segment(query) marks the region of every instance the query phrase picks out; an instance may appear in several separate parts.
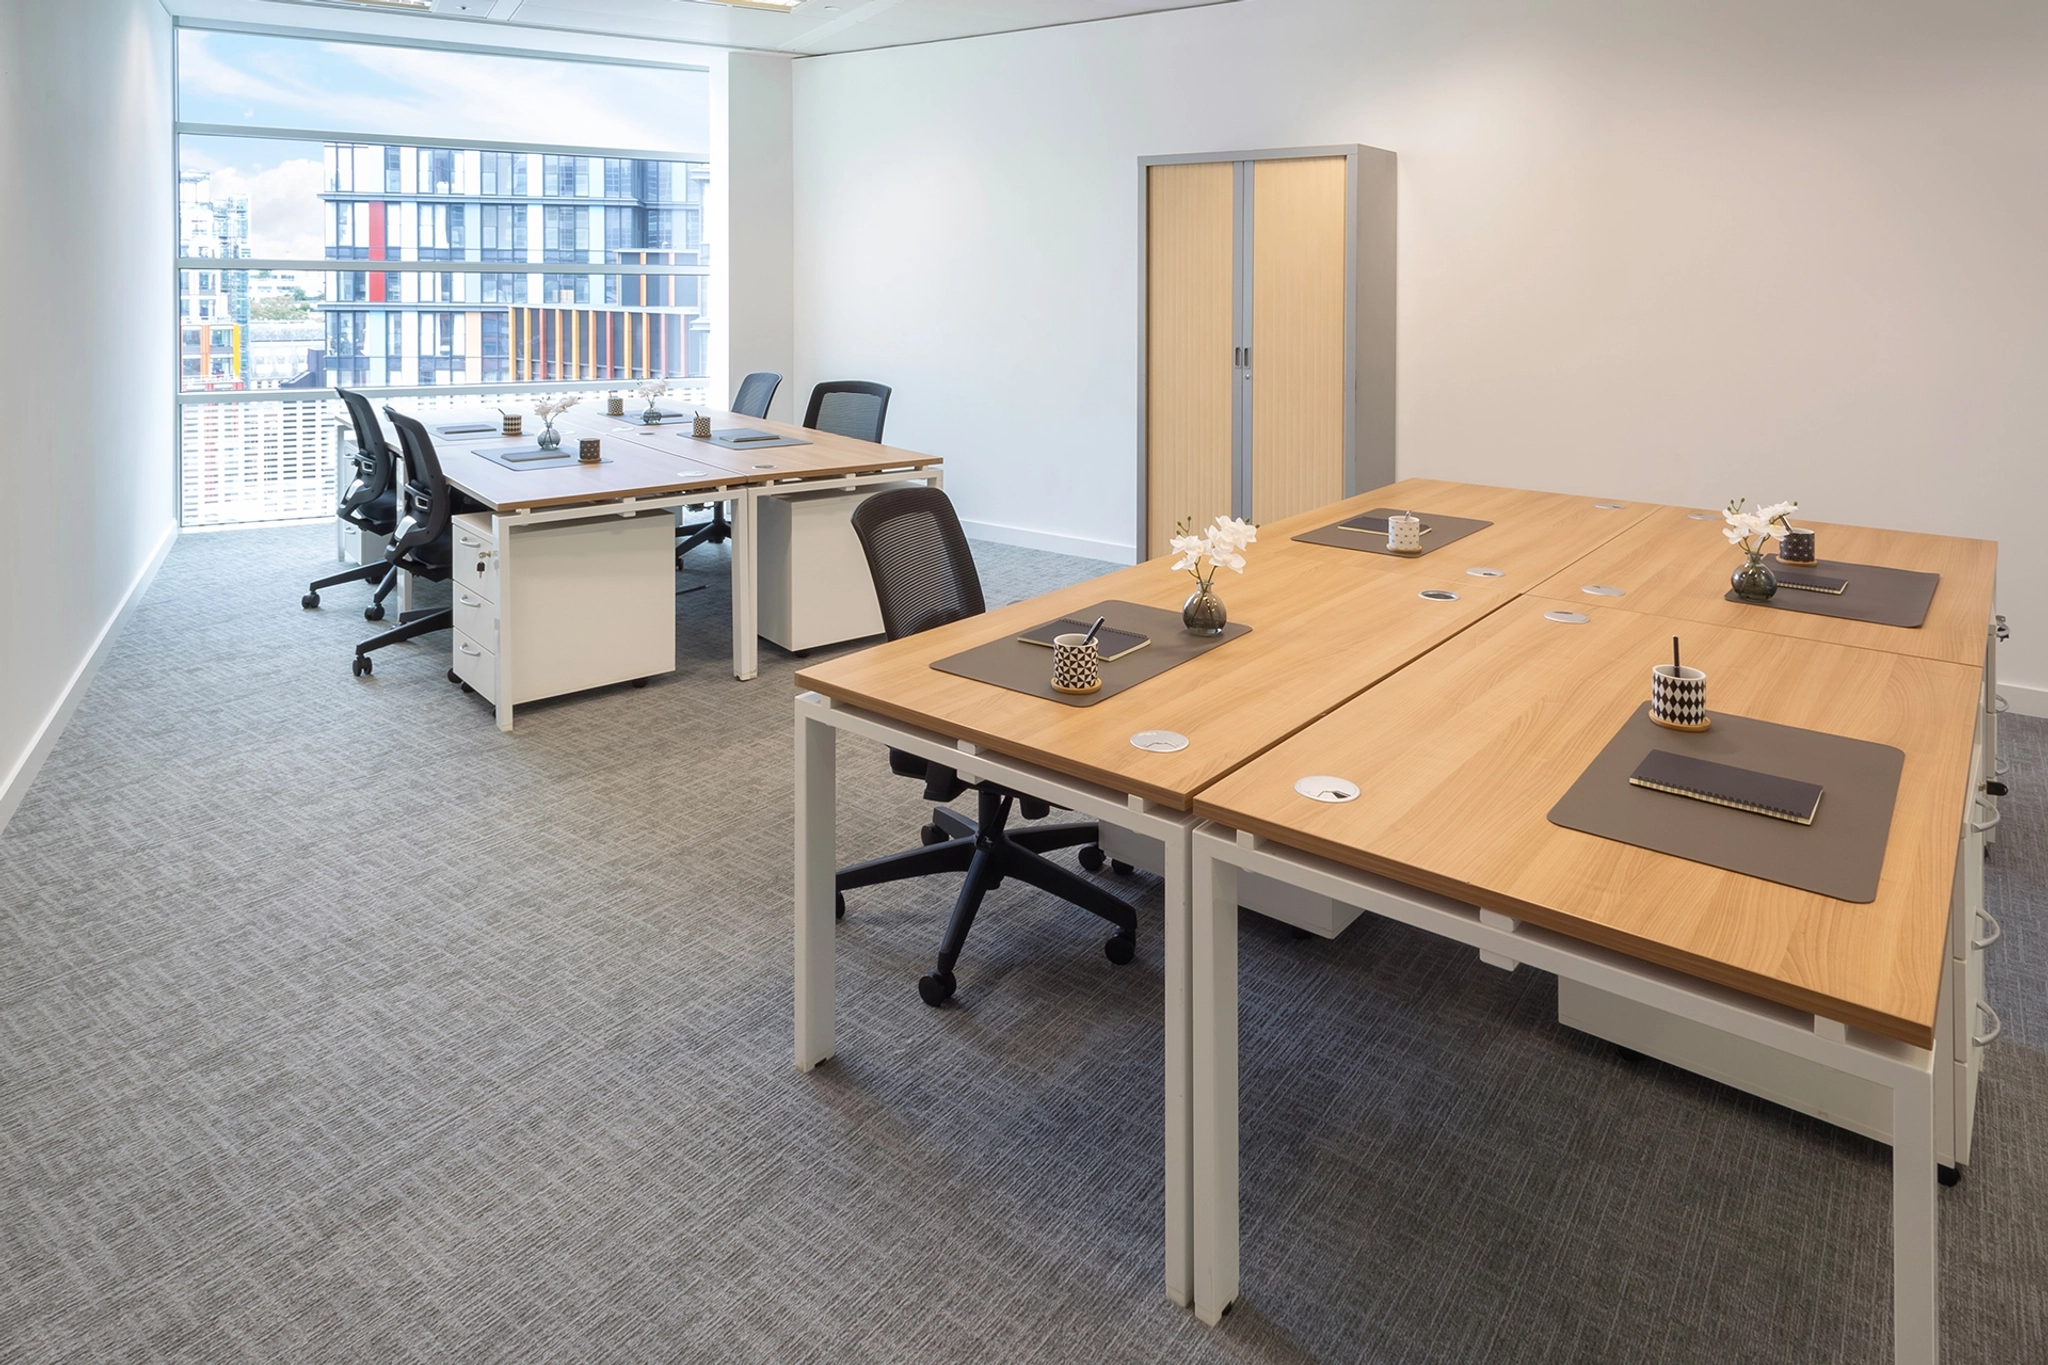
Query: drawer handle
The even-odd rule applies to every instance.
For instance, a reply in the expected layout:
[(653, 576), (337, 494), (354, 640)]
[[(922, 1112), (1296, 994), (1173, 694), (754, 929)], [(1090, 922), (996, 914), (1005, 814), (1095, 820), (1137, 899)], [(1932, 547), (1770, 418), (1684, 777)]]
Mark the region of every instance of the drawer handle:
[[(1969, 832), (1979, 834), (1989, 832), (1998, 826), (2002, 818), (2002, 810), (1992, 809), (1988, 820), (1981, 822), (1969, 822), (1967, 826)], [(1980, 812), (1984, 809), (1983, 802), (1977, 802)]]
[(2002, 934), (2002, 928), (1997, 920), (1987, 911), (1980, 908), (1975, 912), (1976, 919), (1989, 926), (1989, 932), (1979, 937), (1972, 937), (1971, 946), (1976, 949), (1985, 949), (1998, 941)]
[(478, 607), (482, 605), (481, 599), (476, 599), (471, 597), (465, 593), (458, 592), (457, 597), (460, 604), (467, 607)]
[(1975, 1003), (1981, 1018), (1988, 1016), (1990, 1023), (1988, 1031), (1973, 1035), (1971, 1041), (1974, 1046), (1984, 1046), (1997, 1039), (2002, 1031), (2002, 1022), (1997, 1013), (1989, 1003), (1981, 1000)]
[(480, 657), (481, 653), (479, 648), (463, 641), (458, 641), (458, 647), (462, 652), (475, 657)]
[(467, 547), (474, 549), (480, 549), (484, 543), (467, 535), (458, 536), (459, 543)]

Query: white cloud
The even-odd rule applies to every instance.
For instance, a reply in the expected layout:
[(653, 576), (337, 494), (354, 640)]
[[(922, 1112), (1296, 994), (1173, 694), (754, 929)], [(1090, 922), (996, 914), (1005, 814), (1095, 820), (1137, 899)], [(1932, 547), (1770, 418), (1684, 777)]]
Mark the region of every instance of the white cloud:
[(210, 171), (215, 196), (247, 195), (249, 201), (250, 237), (254, 256), (322, 259), (325, 250), (323, 212), (326, 206), (318, 197), (324, 187), (324, 166), (318, 160), (292, 159), (250, 174), (229, 166)]

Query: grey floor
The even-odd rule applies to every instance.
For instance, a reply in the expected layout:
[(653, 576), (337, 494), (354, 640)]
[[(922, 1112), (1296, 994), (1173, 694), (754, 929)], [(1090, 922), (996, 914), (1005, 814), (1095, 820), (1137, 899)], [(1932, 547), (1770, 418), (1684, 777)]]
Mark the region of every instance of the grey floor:
[[(1479, 966), (1469, 952), (1369, 919), (1336, 942), (1304, 941), (1248, 916), (1244, 938), (1244, 1301), (1218, 1330), (1162, 1299), (1159, 891), (1147, 877), (1118, 884), (1142, 903), (1138, 961), (1109, 967), (1094, 919), (1012, 885), (992, 896), (962, 967), (958, 1008), (927, 1010), (912, 987), (938, 941), (945, 886), (858, 893), (840, 939), (840, 1059), (806, 1076), (790, 1065), (791, 661), (770, 648), (759, 681), (731, 681), (721, 552), (678, 581), (680, 670), (649, 685), (528, 707), (510, 737), (446, 679), (447, 637), (381, 654), (373, 679), (349, 677), (362, 590), (335, 589), (317, 614), (298, 609), (299, 582), (332, 567), (324, 528), (185, 536), (0, 843), (0, 1360), (1373, 1361), (1873, 1361), (1889, 1359), (1889, 1153), (1874, 1144), (1558, 1027), (1551, 978)], [(1975, 1164), (1941, 1199), (1946, 1358), (1983, 1363), (2048, 1360), (2048, 895), (2048, 722), (2008, 722), (2013, 798), (1987, 876), (2004, 937), (1990, 958), (1990, 994), (2006, 1026), (1987, 1063)], [(879, 750), (841, 742), (842, 857), (904, 847), (921, 819), (914, 785), (888, 776)], [(992, 599), (1021, 597), (1103, 566), (981, 545)]]

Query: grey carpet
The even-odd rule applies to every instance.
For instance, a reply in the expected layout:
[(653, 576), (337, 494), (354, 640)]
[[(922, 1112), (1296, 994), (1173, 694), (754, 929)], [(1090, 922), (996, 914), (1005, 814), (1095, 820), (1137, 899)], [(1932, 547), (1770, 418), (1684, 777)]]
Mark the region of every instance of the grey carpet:
[[(1867, 1361), (1889, 1359), (1889, 1153), (1874, 1144), (1558, 1027), (1552, 979), (1479, 966), (1470, 953), (1370, 918), (1329, 944), (1248, 919), (1243, 950), (1245, 1302), (1214, 1331), (1161, 1296), (1159, 889), (1147, 877), (1116, 883), (1142, 902), (1138, 961), (1109, 967), (1099, 921), (1012, 884), (991, 897), (962, 965), (960, 1007), (933, 1012), (916, 999), (947, 903), (943, 885), (858, 892), (840, 938), (840, 1060), (807, 1076), (790, 1065), (791, 677), (796, 663), (768, 647), (758, 682), (731, 681), (721, 551), (698, 551), (678, 602), (681, 669), (650, 686), (525, 707), (511, 737), (446, 680), (447, 637), (386, 652), (368, 681), (348, 676), (363, 590), (335, 589), (317, 614), (298, 610), (302, 582), (331, 568), (324, 527), (184, 537), (0, 844), (0, 1360), (1345, 1361)], [(2048, 1360), (2048, 1001), (2048, 723), (2008, 721), (2014, 793), (1988, 878), (2005, 934), (1989, 968), (2006, 1035), (1990, 1052), (1975, 1165), (1942, 1199), (1946, 1358), (1973, 1363)], [(906, 846), (922, 818), (915, 785), (887, 776), (879, 750), (841, 741), (842, 857)], [(1024, 596), (1101, 566), (981, 545), (992, 601)]]

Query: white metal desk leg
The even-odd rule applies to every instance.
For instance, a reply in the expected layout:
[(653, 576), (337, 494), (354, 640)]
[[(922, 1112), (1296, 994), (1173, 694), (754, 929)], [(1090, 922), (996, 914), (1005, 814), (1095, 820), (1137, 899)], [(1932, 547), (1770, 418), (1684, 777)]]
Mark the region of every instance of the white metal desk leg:
[(737, 680), (753, 679), (758, 672), (758, 516), (755, 492), (750, 486), (735, 490), (731, 540), (732, 607), (734, 645), (733, 669)]
[(1935, 1365), (1939, 1355), (1938, 1299), (1939, 1285), (1934, 1083), (1931, 1067), (1947, 1060), (1930, 1057), (1927, 1072), (1916, 1068), (1893, 1088), (1893, 1146), (1894, 1337), (1896, 1365)]
[(497, 576), (498, 638), (497, 642), (496, 717), (500, 731), (509, 732), (513, 729), (515, 683), (513, 661), (516, 655), (513, 605), (516, 599), (511, 550), (514, 538), (513, 526), (505, 516), (493, 515)]
[(1192, 862), (1192, 1118), (1194, 1307), (1203, 1322), (1214, 1325), (1237, 1296), (1239, 1284), (1238, 893), (1238, 869), (1204, 854), (1202, 837), (1195, 838)]
[(1181, 828), (1164, 841), (1165, 995), (1164, 1047), (1165, 1199), (1165, 1280), (1168, 1299), (1184, 1308), (1192, 1305), (1193, 1243), (1191, 1212), (1193, 1197), (1192, 1155), (1191, 1012), (1192, 958), (1190, 828)]
[(796, 703), (795, 740), (795, 829), (796, 833), (794, 1037), (796, 1065), (805, 1071), (834, 1055), (835, 862), (836, 728), (815, 718), (817, 703), (800, 696)]

